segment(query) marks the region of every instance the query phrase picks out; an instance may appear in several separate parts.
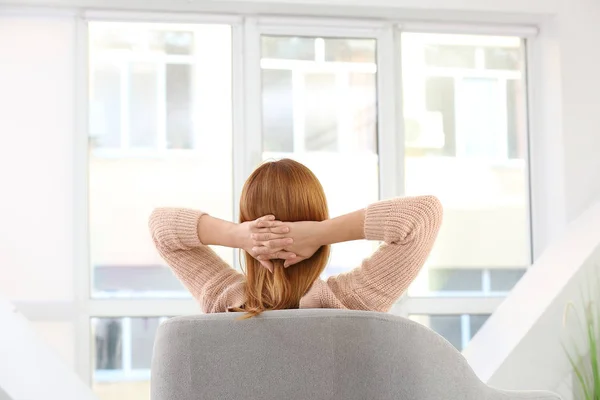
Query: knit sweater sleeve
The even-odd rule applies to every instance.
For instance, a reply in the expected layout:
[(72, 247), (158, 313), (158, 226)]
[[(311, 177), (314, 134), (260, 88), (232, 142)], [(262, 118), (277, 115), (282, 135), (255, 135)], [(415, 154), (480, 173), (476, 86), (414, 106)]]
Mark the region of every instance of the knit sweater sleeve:
[(241, 286), (244, 276), (232, 268), (209, 247), (201, 243), (196, 230), (200, 219), (205, 213), (195, 210), (176, 208), (158, 208), (153, 211), (149, 220), (150, 231), (157, 250), (179, 279), (201, 305), (203, 312), (224, 312), (230, 306), (239, 304), (228, 304), (235, 300), (227, 299), (232, 293), (232, 287), (237, 288)]
[(331, 277), (327, 280), (324, 294), (334, 295), (333, 299), (321, 299), (321, 303), (329, 303), (351, 309), (362, 309), (376, 311), (388, 311), (416, 277), (426, 260), (432, 248), (441, 224), (443, 211), (440, 201), (435, 196), (418, 196), (392, 199), (375, 203), (366, 208), (364, 225), (365, 239), (384, 242), (370, 258), (363, 260), (362, 265), (349, 272)]

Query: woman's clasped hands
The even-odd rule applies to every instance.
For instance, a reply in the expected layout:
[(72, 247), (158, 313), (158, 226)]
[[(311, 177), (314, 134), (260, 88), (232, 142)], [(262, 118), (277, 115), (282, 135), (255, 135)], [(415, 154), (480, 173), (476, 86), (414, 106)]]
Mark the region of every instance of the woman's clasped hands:
[(321, 246), (318, 237), (320, 222), (314, 221), (284, 222), (275, 219), (274, 215), (266, 215), (258, 219), (240, 224), (241, 234), (245, 236), (243, 249), (260, 262), (263, 267), (273, 272), (273, 264), (271, 260), (276, 259), (284, 260), (284, 268), (289, 267), (311, 257)]

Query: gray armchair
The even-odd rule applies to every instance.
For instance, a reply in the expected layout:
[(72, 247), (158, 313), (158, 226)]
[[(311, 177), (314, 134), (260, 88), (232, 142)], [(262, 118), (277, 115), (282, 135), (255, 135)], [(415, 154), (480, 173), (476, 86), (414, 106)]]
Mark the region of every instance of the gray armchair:
[(439, 335), (415, 322), (392, 315), (372, 312), (320, 309), (307, 310), (289, 310), (268, 312), (257, 318), (246, 320), (235, 320), (241, 315), (236, 313), (203, 315), (173, 318), (161, 325), (157, 333), (152, 364), (151, 400), (242, 400), (326, 400), (514, 400), (519, 399), (560, 400), (559, 396), (546, 392), (509, 392), (490, 388), (478, 379), (460, 353)]

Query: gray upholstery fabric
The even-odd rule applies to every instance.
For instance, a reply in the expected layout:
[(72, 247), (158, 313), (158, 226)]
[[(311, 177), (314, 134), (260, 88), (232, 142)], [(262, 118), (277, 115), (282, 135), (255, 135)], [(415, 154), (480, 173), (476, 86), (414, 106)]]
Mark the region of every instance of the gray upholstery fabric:
[(410, 320), (382, 313), (342, 310), (317, 309), (313, 310), (289, 310), (268, 312), (257, 318), (246, 320), (236, 320), (241, 314), (236, 313), (203, 315), (170, 319), (159, 328), (155, 343), (152, 367), (151, 400), (197, 400), (201, 399), (288, 400), (326, 399), (345, 400), (497, 400), (521, 399), (558, 400), (559, 396), (544, 392), (506, 392), (489, 388), (476, 377), (461, 354), (443, 338), (432, 331)]

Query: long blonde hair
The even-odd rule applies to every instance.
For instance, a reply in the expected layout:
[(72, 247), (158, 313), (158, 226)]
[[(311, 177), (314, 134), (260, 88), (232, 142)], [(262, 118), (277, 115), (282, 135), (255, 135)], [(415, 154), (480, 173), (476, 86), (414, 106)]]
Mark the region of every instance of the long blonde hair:
[[(246, 181), (240, 199), (240, 222), (252, 221), (262, 216), (272, 214), (279, 220), (291, 222), (298, 221), (323, 221), (329, 217), (325, 193), (317, 177), (305, 166), (298, 162), (288, 159), (283, 159), (278, 161), (266, 162), (256, 169)], [(324, 270), (327, 263), (330, 251), (330, 246), (323, 246), (311, 257), (287, 268), (283, 268), (283, 260), (273, 260), (274, 270), (272, 274), (249, 254), (245, 251), (246, 299), (243, 309), (237, 310), (247, 312), (246, 318), (254, 317), (267, 310), (292, 309), (299, 308), (300, 300)]]

